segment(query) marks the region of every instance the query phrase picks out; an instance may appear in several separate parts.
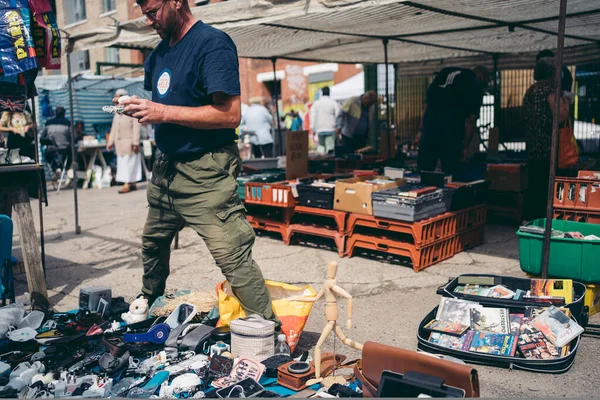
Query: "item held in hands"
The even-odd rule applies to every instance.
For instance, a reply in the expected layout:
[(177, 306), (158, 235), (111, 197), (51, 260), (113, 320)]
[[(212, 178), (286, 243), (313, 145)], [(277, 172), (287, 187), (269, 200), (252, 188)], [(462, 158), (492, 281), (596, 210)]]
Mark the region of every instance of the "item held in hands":
[(584, 329), (573, 320), (568, 317), (557, 308), (552, 306), (543, 311), (540, 315), (536, 316), (531, 322), (531, 326), (544, 334), (545, 337), (556, 346), (559, 347), (565, 346), (578, 336), (584, 332)]
[(454, 335), (461, 336), (469, 329), (469, 326), (455, 323), (446, 321), (433, 320), (423, 328), (427, 330), (441, 332)]
[(216, 393), (219, 398), (248, 398), (255, 397), (265, 390), (263, 386), (262, 386), (252, 378), (247, 378), (235, 384), (225, 388), (220, 389)]
[(133, 343), (140, 342), (145, 343), (164, 344), (169, 336), (170, 329), (167, 324), (162, 323), (152, 326), (147, 332), (135, 333), (128, 333), (123, 335), (124, 342), (129, 343)]
[(383, 371), (379, 383), (376, 398), (416, 398), (423, 397), (444, 398), (448, 397), (453, 398), (465, 398), (465, 390), (455, 387), (445, 385), (443, 379), (439, 377), (412, 371), (408, 371), (404, 374), (397, 373), (389, 371)]

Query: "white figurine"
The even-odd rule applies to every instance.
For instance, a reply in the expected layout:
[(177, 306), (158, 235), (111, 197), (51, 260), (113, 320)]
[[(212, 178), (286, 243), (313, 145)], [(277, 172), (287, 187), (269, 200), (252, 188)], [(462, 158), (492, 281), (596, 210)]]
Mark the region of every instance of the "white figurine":
[(139, 298), (134, 301), (130, 304), (129, 312), (120, 314), (122, 319), (128, 325), (135, 323), (140, 322), (148, 318), (149, 311), (148, 304), (148, 300), (144, 298)]

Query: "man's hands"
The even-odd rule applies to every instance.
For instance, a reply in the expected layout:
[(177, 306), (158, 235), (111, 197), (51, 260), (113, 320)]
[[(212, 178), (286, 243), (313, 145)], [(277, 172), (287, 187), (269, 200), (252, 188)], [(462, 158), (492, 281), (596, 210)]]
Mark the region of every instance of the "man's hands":
[(137, 154), (139, 152), (140, 148), (140, 146), (138, 145), (132, 145), (132, 148), (133, 152)]
[(111, 143), (107, 144), (107, 148), (106, 146), (107, 151), (112, 151), (114, 148), (115, 147), (114, 144)]
[(162, 104), (156, 103), (145, 99), (141, 99), (136, 96), (134, 96), (121, 102), (121, 105), (125, 106), (124, 113), (127, 115), (138, 119), (140, 123), (157, 124), (164, 122), (166, 113), (166, 106)]
[(336, 128), (336, 132), (337, 138), (341, 140), (342, 138), (342, 129), (340, 128)]

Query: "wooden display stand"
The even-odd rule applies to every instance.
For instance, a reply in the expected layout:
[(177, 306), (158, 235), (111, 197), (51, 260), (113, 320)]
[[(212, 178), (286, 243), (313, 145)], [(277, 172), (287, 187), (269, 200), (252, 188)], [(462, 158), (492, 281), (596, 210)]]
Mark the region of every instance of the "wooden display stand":
[[(5, 214), (14, 219), (18, 229), (29, 293), (37, 292), (47, 298), (47, 289), (43, 264), (43, 258), (41, 253), (28, 192), (28, 188), (34, 184), (38, 189), (43, 188), (43, 166), (34, 164), (26, 165), (0, 165), (0, 214)], [(39, 194), (45, 196), (45, 190), (38, 190)]]

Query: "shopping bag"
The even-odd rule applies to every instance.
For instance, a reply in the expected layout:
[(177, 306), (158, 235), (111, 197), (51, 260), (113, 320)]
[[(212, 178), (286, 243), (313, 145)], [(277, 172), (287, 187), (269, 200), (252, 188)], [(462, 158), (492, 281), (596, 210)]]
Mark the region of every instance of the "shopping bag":
[(38, 66), (50, 69), (61, 69), (61, 41), (60, 33), (58, 29), (58, 25), (49, 0), (29, 0), (30, 9), (33, 15), (32, 33), (33, 35), (37, 57)]
[(38, 68), (36, 54), (31, 33), (31, 18), (30, 11), (27, 0), (0, 0), (0, 63), (2, 67), (4, 75), (11, 76)]
[[(302, 302), (289, 300), (290, 297), (299, 296), (313, 297), (317, 295), (314, 289), (308, 286), (301, 287), (267, 280), (265, 282), (272, 298), (273, 310), (282, 323), (281, 332), (286, 335), (288, 344), (293, 352), (298, 342), (310, 314), (313, 304), (312, 302)], [(235, 296), (229, 283), (227, 281), (217, 284), (216, 290), (219, 302), (219, 306), (220, 319), (217, 326), (228, 326), (232, 320), (247, 317), (241, 306), (241, 305)]]
[(570, 168), (576, 165), (579, 161), (579, 149), (574, 135), (573, 126), (570, 119), (566, 122), (564, 127), (560, 128), (559, 135), (559, 147), (558, 168), (563, 169)]

